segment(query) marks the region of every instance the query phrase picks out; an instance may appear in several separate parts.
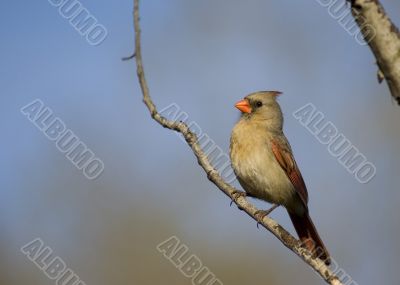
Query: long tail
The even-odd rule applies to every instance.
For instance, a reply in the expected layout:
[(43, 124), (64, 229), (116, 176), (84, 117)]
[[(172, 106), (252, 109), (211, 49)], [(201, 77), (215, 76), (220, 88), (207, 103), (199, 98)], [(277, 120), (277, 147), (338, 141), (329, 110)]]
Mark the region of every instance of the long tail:
[(314, 257), (318, 257), (324, 261), (326, 265), (330, 265), (331, 261), (330, 256), (317, 231), (308, 213), (305, 213), (304, 216), (297, 216), (299, 215), (289, 213), (290, 218), (298, 235), (300, 240), (306, 249), (307, 248), (310, 252), (312, 252)]

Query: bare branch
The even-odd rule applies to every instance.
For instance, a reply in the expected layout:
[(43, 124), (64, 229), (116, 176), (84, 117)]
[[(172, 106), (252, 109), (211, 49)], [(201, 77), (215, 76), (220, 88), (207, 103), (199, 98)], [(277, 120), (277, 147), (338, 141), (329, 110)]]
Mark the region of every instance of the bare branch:
[[(248, 202), (246, 198), (237, 194), (239, 191), (224, 181), (216, 169), (211, 164), (208, 158), (202, 150), (197, 137), (184, 122), (179, 122), (171, 121), (160, 115), (150, 96), (148, 87), (144, 72), (141, 47), (141, 31), (139, 21), (139, 0), (134, 0), (134, 19), (135, 41), (135, 52), (136, 58), (137, 74), (143, 96), (143, 101), (147, 107), (153, 119), (164, 127), (181, 133), (192, 150), (199, 164), (203, 169), (207, 175), (208, 179), (213, 183), (225, 194), (242, 210), (255, 220), (258, 221), (256, 213), (258, 209), (255, 206)], [(266, 215), (260, 223), (263, 227), (269, 231), (283, 243), (288, 248), (301, 258), (307, 264), (317, 272), (328, 284), (337, 285), (344, 285), (339, 279), (325, 264), (323, 260), (316, 258), (312, 258), (312, 253), (301, 246), (300, 242), (275, 221)]]
[(377, 64), (379, 68), (378, 74), (381, 73), (386, 80), (392, 96), (400, 106), (400, 36), (399, 31), (387, 15), (383, 7), (378, 0), (348, 0), (351, 4), (353, 17), (354, 17), (363, 35), (364, 39), (370, 47), (377, 61)]

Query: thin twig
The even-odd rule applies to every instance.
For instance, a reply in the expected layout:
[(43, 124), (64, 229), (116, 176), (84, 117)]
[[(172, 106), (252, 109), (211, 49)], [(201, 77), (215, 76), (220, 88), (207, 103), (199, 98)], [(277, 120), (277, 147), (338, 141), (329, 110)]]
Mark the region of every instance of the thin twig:
[(135, 51), (132, 55), (125, 57), (122, 58), (122, 61), (127, 61), (133, 59), (136, 55)]
[(137, 69), (137, 74), (143, 96), (143, 102), (147, 107), (153, 119), (164, 127), (181, 133), (192, 150), (199, 164), (203, 169), (207, 175), (208, 179), (213, 183), (225, 194), (240, 208), (282, 242), (283, 244), (297, 255), (320, 275), (328, 284), (337, 285), (343, 285), (339, 279), (325, 264), (323, 260), (312, 258), (310, 252), (301, 246), (300, 242), (274, 220), (266, 216), (259, 222), (256, 213), (258, 209), (253, 205), (247, 201), (246, 197), (235, 195), (239, 191), (225, 182), (218, 172), (212, 165), (198, 142), (197, 136), (189, 128), (184, 122), (179, 122), (171, 121), (160, 115), (150, 96), (149, 89), (145, 77), (142, 58), (141, 43), (141, 31), (139, 21), (139, 0), (134, 0), (134, 14), (135, 46), (136, 63)]

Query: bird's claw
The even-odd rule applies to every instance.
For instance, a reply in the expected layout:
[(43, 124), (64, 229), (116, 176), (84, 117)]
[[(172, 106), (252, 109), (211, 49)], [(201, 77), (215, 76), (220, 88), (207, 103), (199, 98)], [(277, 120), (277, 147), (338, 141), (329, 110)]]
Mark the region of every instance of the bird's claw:
[[(233, 203), (236, 202), (238, 201), (236, 200), (240, 197), (244, 197), (248, 196), (246, 194), (246, 192), (241, 191), (237, 191), (237, 190), (233, 192), (232, 195), (232, 199), (230, 203), (230, 205), (231, 207)], [(240, 207), (239, 208), (240, 210)]]
[(262, 222), (264, 218), (265, 217), (269, 215), (272, 211), (276, 209), (279, 205), (275, 205), (268, 210), (258, 210), (253, 214), (256, 216), (257, 220), (257, 228), (259, 228), (259, 226)]

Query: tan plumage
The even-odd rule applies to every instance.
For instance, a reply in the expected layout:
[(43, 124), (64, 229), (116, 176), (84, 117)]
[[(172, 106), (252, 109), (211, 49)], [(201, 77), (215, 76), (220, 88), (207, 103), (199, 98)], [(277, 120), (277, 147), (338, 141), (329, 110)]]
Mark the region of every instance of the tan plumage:
[(308, 195), (305, 183), (294, 159), (290, 145), (282, 131), (283, 123), (283, 116), (279, 105), (276, 100), (280, 92), (274, 91), (263, 91), (250, 94), (243, 100), (237, 103), (236, 107), (242, 111), (242, 116), (233, 129), (230, 144), (230, 153), (232, 165), (239, 182), (249, 195), (261, 199), (270, 203), (284, 206), (287, 210), (301, 241), (311, 251), (318, 249), (317, 254), (329, 264), (329, 254), (318, 234), (308, 214)]

